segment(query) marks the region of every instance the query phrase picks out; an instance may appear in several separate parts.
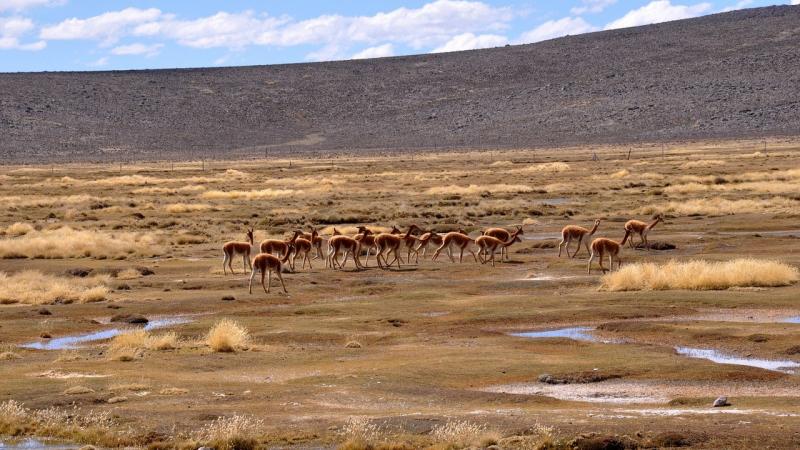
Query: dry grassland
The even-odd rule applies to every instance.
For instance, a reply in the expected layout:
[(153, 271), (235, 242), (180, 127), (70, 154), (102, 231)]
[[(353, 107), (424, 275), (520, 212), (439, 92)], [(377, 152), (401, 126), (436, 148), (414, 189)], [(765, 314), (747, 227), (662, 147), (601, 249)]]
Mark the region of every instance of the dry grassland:
[[(131, 446), (154, 449), (249, 448), (435, 449), (478, 448), (570, 449), (690, 446), (700, 448), (796, 448), (800, 417), (800, 376), (783, 371), (714, 362), (675, 353), (678, 346), (767, 361), (800, 362), (800, 326), (788, 319), (799, 315), (800, 215), (800, 145), (773, 139), (764, 153), (763, 142), (728, 142), (666, 146), (645, 146), (632, 152), (615, 147), (453, 153), (320, 159), (187, 162), (165, 169), (164, 164), (0, 168), (0, 197), (8, 207), (0, 228), (0, 435), (35, 435), (107, 447)], [(256, 228), (256, 239), (288, 238), (295, 229), (316, 226), (325, 240), (336, 230), (352, 236), (360, 224), (380, 233), (414, 224), (443, 233), (463, 228), (474, 238), (486, 227), (523, 225), (522, 242), (511, 245), (507, 261), (481, 266), (468, 253), (462, 265), (443, 255), (431, 262), (432, 247), (417, 265), (408, 261), (387, 271), (376, 268), (373, 255), (366, 270), (330, 270), (320, 258), (309, 268), (283, 272), (290, 295), (283, 295), (273, 275), (272, 294), (248, 293), (240, 256), (234, 259), (235, 275), (223, 275), (221, 245), (228, 240), (244, 240), (247, 227)], [(647, 237), (659, 250), (622, 249), (623, 269), (607, 274), (586, 276), (586, 250), (573, 259), (556, 256), (561, 229), (568, 224), (587, 226), (602, 220), (595, 237), (621, 238), (626, 219), (648, 220), (658, 212), (666, 217)], [(585, 326), (603, 341), (523, 338), (511, 333)], [(35, 349), (60, 343), (59, 338), (86, 334), (88, 340), (57, 350)], [(728, 395), (732, 407), (710, 408), (716, 395)]]

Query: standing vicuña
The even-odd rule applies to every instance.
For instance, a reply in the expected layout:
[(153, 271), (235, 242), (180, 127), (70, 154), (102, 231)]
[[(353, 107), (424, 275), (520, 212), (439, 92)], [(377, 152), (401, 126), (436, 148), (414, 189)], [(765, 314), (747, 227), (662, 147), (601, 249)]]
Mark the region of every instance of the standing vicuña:
[[(642, 243), (644, 243), (646, 250), (649, 250), (649, 244), (647, 240), (647, 236), (650, 230), (654, 228), (658, 223), (664, 220), (662, 214), (658, 214), (650, 224), (636, 220), (630, 220), (625, 224), (624, 229), (628, 232), (632, 234), (634, 233), (639, 235)], [(633, 239), (631, 236), (630, 243), (630, 248), (634, 247)]]
[(460, 253), (459, 262), (463, 262), (463, 254), (465, 249), (471, 253), (475, 260), (475, 262), (478, 262), (477, 256), (472, 249), (468, 248), (469, 244), (473, 242), (473, 239), (469, 237), (466, 233), (458, 232), (448, 232), (442, 239), (442, 243), (433, 254), (432, 261), (435, 261), (438, 256), (443, 249), (447, 248), (448, 254), (452, 262), (455, 262), (452, 252), (452, 247), (454, 246), (460, 249)]
[(231, 270), (232, 274), (236, 274), (232, 267), (232, 261), (235, 256), (242, 255), (243, 259), (244, 272), (247, 273), (247, 269), (249, 265), (251, 272), (253, 267), (250, 263), (250, 256), (254, 240), (254, 232), (252, 228), (248, 228), (246, 235), (247, 237), (247, 242), (230, 241), (223, 245), (223, 251), (224, 255), (223, 260), (223, 271), (226, 276), (228, 267)]
[[(507, 241), (512, 234), (519, 235), (524, 235), (523, 231), (521, 226), (517, 226), (517, 229), (514, 233), (510, 232), (504, 228), (489, 228), (483, 231), (483, 235), (490, 236), (504, 242)], [(502, 246), (501, 249), (501, 259), (509, 259), (508, 252), (508, 246)], [(520, 242), (516, 239), (515, 237), (515, 241)]]
[[(574, 258), (580, 250), (582, 241), (588, 253), (591, 253), (589, 246), (589, 239), (597, 230), (601, 221), (596, 219), (593, 228), (589, 230), (583, 227), (575, 225), (571, 225), (565, 226), (562, 230), (562, 240), (559, 244), (559, 257), (561, 256), (562, 248), (565, 250), (568, 257)], [(568, 247), (572, 240), (577, 240), (577, 246), (575, 251), (570, 257)]]
[[(252, 282), (257, 271), (261, 270), (261, 284), (267, 294), (269, 294), (271, 285), (271, 275), (274, 271), (279, 279), (284, 292), (288, 294), (282, 276), (282, 264), (289, 260), (290, 253), (288, 251), (282, 259), (270, 254), (262, 253), (258, 254), (253, 260), (252, 264), (255, 268), (252, 272), (249, 281), (249, 293), (252, 294)], [(265, 287), (265, 274), (267, 274), (267, 284)]]
[[(478, 254), (481, 258), (481, 263), (485, 264), (486, 262), (491, 261), (493, 267), (495, 267), (495, 254), (498, 247), (501, 248), (501, 257), (502, 255), (502, 249), (506, 248), (514, 243), (518, 240), (518, 235), (522, 232), (521, 227), (513, 233), (505, 242), (495, 237), (484, 234), (475, 239), (475, 243), (479, 248)], [(487, 258), (487, 253), (491, 253), (491, 258)]]
[[(389, 233), (381, 233), (375, 236), (376, 259), (380, 268), (387, 269), (397, 260), (398, 269), (400, 269), (402, 260), (398, 252), (401, 245), (406, 242), (409, 238), (416, 239), (410, 234), (415, 230), (420, 228), (416, 225), (412, 224), (404, 235)], [(394, 256), (393, 262), (388, 262), (386, 257), (391, 252)], [(383, 264), (381, 260), (383, 258)]]
[[(352, 254), (356, 270), (362, 269), (364, 267), (360, 264), (360, 260), (358, 255), (361, 249), (361, 241), (345, 235), (333, 235), (328, 241), (328, 252), (326, 260), (326, 266), (336, 269), (337, 267), (341, 269), (346, 264), (348, 255)], [(343, 262), (339, 264), (338, 255), (343, 250), (345, 250)]]
[(607, 238), (598, 238), (593, 241), (591, 245), (591, 254), (588, 261), (587, 272), (591, 274), (591, 263), (597, 254), (598, 260), (601, 269), (605, 274), (606, 270), (603, 266), (603, 257), (608, 253), (610, 270), (613, 270), (613, 260), (616, 259), (618, 264), (618, 268), (621, 267), (621, 260), (619, 256), (622, 247), (630, 235), (630, 231), (626, 231), (625, 235), (622, 240), (618, 242)]

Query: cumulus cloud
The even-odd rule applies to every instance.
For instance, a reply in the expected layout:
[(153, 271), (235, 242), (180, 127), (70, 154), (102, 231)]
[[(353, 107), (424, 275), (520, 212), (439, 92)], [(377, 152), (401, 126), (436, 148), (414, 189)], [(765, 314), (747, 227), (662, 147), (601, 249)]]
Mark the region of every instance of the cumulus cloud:
[(581, 6), (571, 8), (571, 13), (575, 15), (580, 15), (588, 13), (598, 13), (603, 11), (609, 6), (615, 4), (618, 0), (582, 0)]
[(598, 29), (582, 18), (578, 17), (566, 17), (561, 19), (548, 21), (542, 24), (537, 27), (522, 34), (519, 39), (519, 43), (532, 43), (564, 36), (569, 35), (573, 35), (595, 31)]
[(374, 58), (387, 57), (394, 56), (394, 46), (389, 43), (386, 44), (367, 48), (353, 55), (351, 59), (363, 59)]
[(0, 17), (0, 49), (23, 50), (32, 51), (43, 50), (46, 46), (46, 42), (42, 41), (38, 41), (30, 43), (24, 43), (20, 40), (23, 36), (33, 30), (35, 26), (32, 20), (26, 18), (13, 16), (11, 17)]
[(432, 51), (433, 53), (458, 51), (494, 47), (502, 46), (508, 43), (508, 39), (504, 36), (492, 34), (488, 34), (476, 35), (472, 33), (463, 33), (452, 38), (443, 45), (436, 48)]
[[(285, 16), (275, 17), (250, 11), (236, 13), (220, 12), (210, 16), (184, 20), (154, 8), (148, 9), (129, 8), (83, 19), (73, 18), (45, 28), (40, 33), (41, 39), (89, 39), (100, 40), (106, 45), (112, 45), (124, 36), (132, 36), (171, 39), (181, 45), (196, 48), (223, 48), (238, 50), (251, 46), (282, 46), (319, 45), (323, 46), (308, 55), (308, 59), (338, 59), (347, 57), (351, 47), (363, 45), (379, 48), (388, 42), (406, 45), (416, 50), (444, 46), (455, 37), (467, 33), (494, 33), (506, 29), (514, 16), (510, 8), (491, 6), (481, 1), (461, 0), (436, 0), (415, 8), (403, 7), (369, 16), (325, 15), (304, 20), (295, 20)], [(485, 42), (489, 34), (477, 36)]]
[(157, 55), (164, 44), (156, 44), (148, 45), (140, 43), (134, 43), (132, 44), (119, 46), (112, 49), (111, 53), (115, 55), (121, 55), (125, 56), (130, 55), (143, 55), (150, 57)]
[(45, 6), (53, 6), (65, 4), (66, 0), (0, 0), (0, 11), (20, 11), (34, 7)]
[(640, 8), (630, 11), (622, 17), (608, 24), (605, 28), (610, 29), (624, 28), (689, 18), (696, 17), (710, 10), (712, 4), (704, 2), (692, 5), (674, 5), (668, 0), (656, 0)]
[(108, 12), (85, 19), (71, 18), (54, 25), (44, 27), (40, 32), (40, 38), (47, 40), (101, 40), (107, 45), (111, 45), (116, 42), (122, 37), (130, 33), (136, 25), (156, 20), (162, 16), (162, 12), (157, 8), (142, 9), (130, 7), (119, 11)]

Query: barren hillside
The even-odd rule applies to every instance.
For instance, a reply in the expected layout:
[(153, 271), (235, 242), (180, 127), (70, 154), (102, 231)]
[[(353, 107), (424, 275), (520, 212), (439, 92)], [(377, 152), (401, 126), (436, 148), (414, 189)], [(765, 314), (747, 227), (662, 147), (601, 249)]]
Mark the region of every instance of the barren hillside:
[(143, 71), (0, 74), (0, 156), (3, 162), (205, 157), (222, 158), (264, 154), (265, 146), (274, 154), (281, 152), (397, 150), (468, 145), (514, 147), (793, 135), (800, 135), (800, 5), (751, 9), (656, 25), (567, 37), (536, 44), (463, 52), (355, 61), (267, 66)]

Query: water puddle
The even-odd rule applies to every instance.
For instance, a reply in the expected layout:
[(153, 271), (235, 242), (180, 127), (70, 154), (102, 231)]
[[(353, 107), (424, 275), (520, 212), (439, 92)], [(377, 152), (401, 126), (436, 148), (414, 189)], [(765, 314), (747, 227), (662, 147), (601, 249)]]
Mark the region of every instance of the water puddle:
[(548, 338), (565, 338), (579, 341), (598, 342), (604, 342), (588, 332), (594, 331), (594, 328), (588, 327), (569, 327), (560, 329), (541, 331), (533, 331), (527, 332), (511, 333), (512, 336), (537, 339)]
[(542, 240), (561, 239), (562, 237), (561, 233), (556, 231), (557, 232), (545, 232), (531, 233), (527, 233), (522, 236), (524, 240)]
[(750, 231), (721, 231), (717, 233), (718, 235), (737, 236), (759, 235), (763, 237), (800, 237), (800, 230), (776, 230), (770, 231), (752, 230)]
[(781, 322), (786, 323), (800, 324), (800, 316), (796, 316), (792, 317), (788, 317)]
[[(79, 348), (81, 344), (110, 339), (122, 333), (131, 329), (136, 329), (136, 327), (118, 327), (96, 332), (82, 334), (50, 339), (44, 342), (33, 342), (20, 345), (23, 348), (41, 350), (63, 350)], [(191, 319), (181, 316), (175, 316), (173, 317), (162, 317), (151, 320), (142, 328), (147, 331), (174, 326), (191, 322)]]
[(0, 438), (0, 449), (5, 450), (72, 450), (79, 449), (80, 445), (59, 443), (53, 443), (48, 441), (32, 438), (19, 439), (13, 438), (6, 439)]
[(557, 198), (540, 199), (536, 201), (543, 205), (547, 205), (556, 206), (566, 204), (571, 202), (571, 199), (566, 197), (555, 197)]
[(770, 360), (753, 358), (739, 357), (724, 354), (712, 349), (704, 349), (685, 347), (676, 347), (675, 349), (678, 354), (692, 358), (705, 359), (719, 364), (742, 365), (793, 374), (795, 368), (800, 368), (800, 363), (790, 360)]

